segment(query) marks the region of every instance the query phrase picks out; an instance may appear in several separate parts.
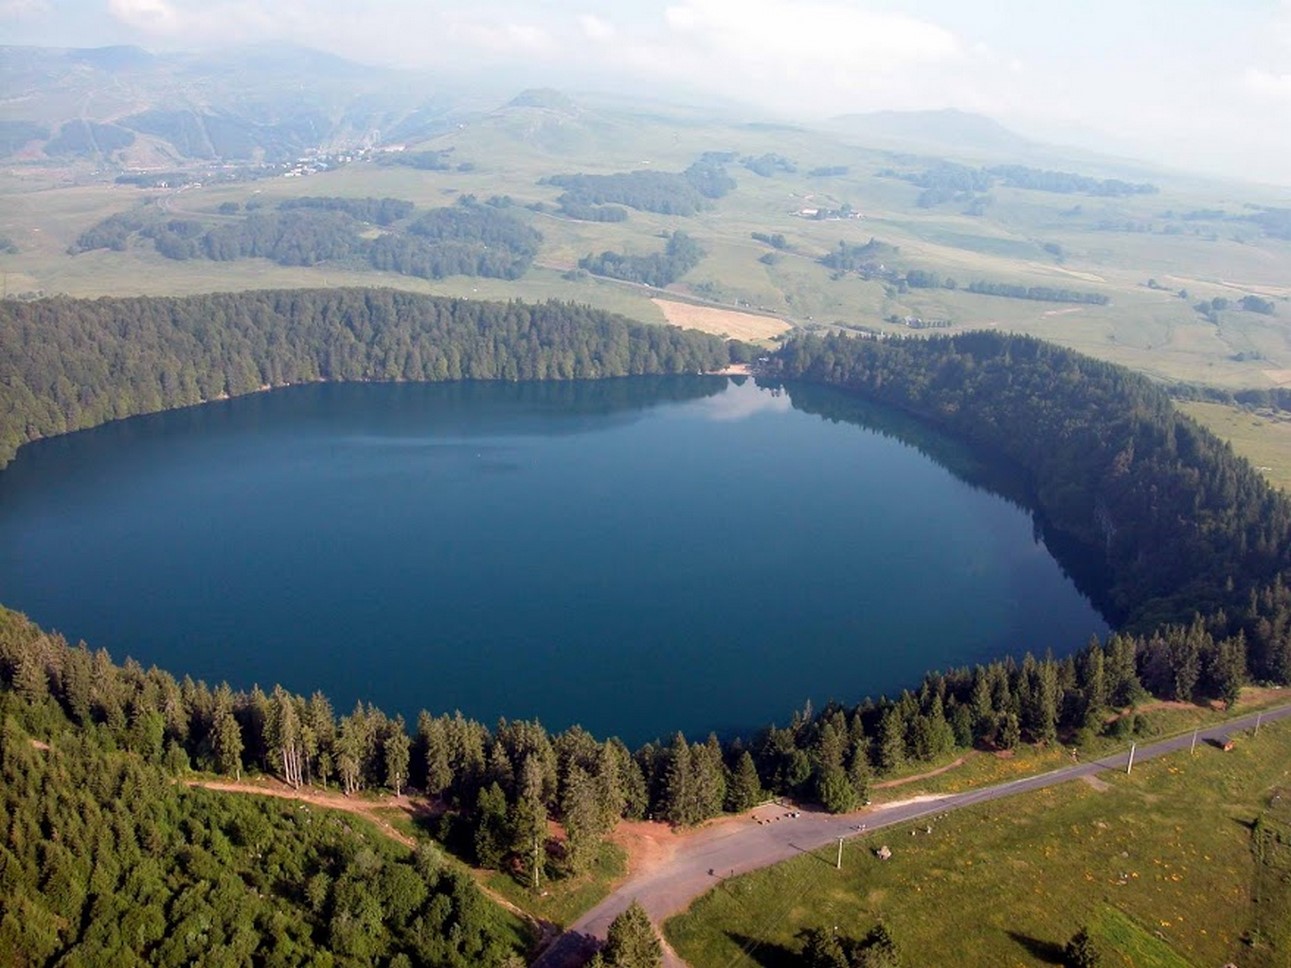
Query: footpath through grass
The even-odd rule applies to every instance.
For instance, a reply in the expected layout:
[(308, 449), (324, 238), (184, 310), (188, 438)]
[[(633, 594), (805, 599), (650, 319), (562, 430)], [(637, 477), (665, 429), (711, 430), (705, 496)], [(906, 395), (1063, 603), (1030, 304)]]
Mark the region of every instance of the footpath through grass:
[[(1283, 721), (1240, 735), (1229, 753), (1209, 745), (1136, 765), (1131, 775), (1107, 771), (1095, 783), (1077, 782), (1001, 800), (848, 841), (841, 871), (834, 870), (834, 846), (722, 884), (665, 926), (668, 941), (693, 966), (796, 965), (800, 931), (818, 926), (857, 938), (883, 919), (911, 965), (1024, 966), (1059, 963), (1062, 945), (1085, 924), (1108, 949), (1107, 965), (1123, 966), (1239, 965), (1271, 968), (1291, 963), (1289, 928), (1261, 915), (1291, 909), (1291, 884), (1280, 866), (1286, 859), (1284, 847), (1263, 852), (1274, 861), (1258, 862), (1253, 825), (1291, 782), (1291, 723)], [(892, 849), (891, 861), (878, 861), (873, 852), (885, 844)]]
[(588, 871), (579, 875), (552, 880), (544, 879), (537, 890), (521, 884), (516, 878), (507, 873), (494, 871), (485, 876), (484, 883), (490, 889), (540, 920), (549, 922), (563, 929), (609, 894), (614, 883), (626, 874), (626, 854), (622, 848), (608, 841), (601, 845), (599, 852)]
[(608, 841), (603, 843), (587, 871), (577, 875), (555, 877), (543, 876), (537, 891), (507, 871), (474, 869), (463, 858), (454, 854), (442, 841), (429, 836), (428, 825), (415, 820), (402, 810), (379, 811), (379, 816), (400, 833), (415, 840), (430, 840), (442, 850), (447, 861), (473, 872), (480, 884), (495, 897), (500, 898), (536, 921), (564, 928), (607, 896), (616, 883), (627, 874), (627, 854), (621, 847)]

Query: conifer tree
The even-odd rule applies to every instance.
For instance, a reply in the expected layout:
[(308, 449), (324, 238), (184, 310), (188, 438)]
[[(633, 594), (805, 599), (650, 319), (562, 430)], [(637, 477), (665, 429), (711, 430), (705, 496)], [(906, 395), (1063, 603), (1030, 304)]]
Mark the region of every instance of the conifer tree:
[(740, 813), (756, 805), (764, 800), (765, 796), (752, 756), (748, 750), (744, 750), (740, 755), (727, 791), (727, 809), (733, 812)]
[(662, 815), (669, 823), (680, 826), (696, 823), (700, 818), (695, 807), (696, 795), (691, 749), (684, 736), (680, 732), (675, 735), (669, 750), (664, 783)]
[(410, 741), (406, 731), (406, 725), (401, 715), (397, 715), (393, 720), (389, 721), (383, 735), (382, 748), (385, 771), (385, 785), (394, 792), (396, 796), (400, 796), (407, 781), (410, 762)]
[(638, 902), (633, 901), (626, 910), (615, 918), (608, 927), (606, 944), (601, 954), (607, 968), (660, 968), (663, 962), (662, 947), (647, 914)]

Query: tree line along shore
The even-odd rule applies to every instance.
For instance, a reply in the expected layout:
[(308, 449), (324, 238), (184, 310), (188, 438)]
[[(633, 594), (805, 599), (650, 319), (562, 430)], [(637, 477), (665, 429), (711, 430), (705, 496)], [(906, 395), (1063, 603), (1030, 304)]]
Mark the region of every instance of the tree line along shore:
[[(1138, 374), (1029, 338), (991, 333), (901, 341), (809, 336), (791, 339), (760, 368), (764, 378), (820, 383), (901, 409), (1022, 470), (1032, 508), (1066, 547), (1098, 562), (1083, 578), (1119, 632), (1058, 657), (1030, 655), (929, 675), (899, 695), (806, 711), (749, 736), (693, 741), (680, 734), (633, 749), (574, 727), (552, 735), (538, 722), (502, 721), (490, 727), (456, 714), (422, 712), (414, 724), (364, 703), (339, 718), (326, 696), (206, 685), (71, 644), (11, 612), (0, 613), (0, 761), (9, 789), (38, 792), (4, 803), (12, 826), (25, 832), (2, 848), (15, 900), (0, 917), (0, 942), (55, 952), (91, 942), (90, 928), (112, 914), (47, 870), (55, 804), (38, 791), (76, 784), (74, 772), (53, 780), (29, 739), (51, 741), (142, 785), (191, 770), (271, 772), (291, 784), (339, 785), (344, 791), (415, 786), (444, 805), (434, 833), (447, 848), (477, 864), (507, 870), (525, 882), (579, 875), (619, 818), (651, 817), (684, 826), (778, 793), (848, 811), (866, 798), (872, 779), (965, 747), (1009, 748), (1020, 743), (1089, 742), (1105, 731), (1133, 731), (1133, 718), (1110, 718), (1106, 712), (1149, 698), (1233, 701), (1243, 683), (1291, 681), (1291, 593), (1287, 588), (1291, 504), (1223, 443), (1174, 409), (1166, 392)], [(303, 380), (564, 379), (716, 370), (749, 350), (702, 334), (644, 326), (569, 304), (472, 303), (381, 291), (331, 290), (213, 295), (182, 299), (56, 300), (0, 307), (0, 430), (7, 457), (28, 440), (125, 416)], [(316, 857), (296, 861), (301, 876), (269, 884), (269, 894), (308, 910), (299, 937), (321, 945), (359, 916), (339, 892), (344, 870)], [(411, 935), (391, 929), (371, 949), (449, 965), (467, 949), (413, 954)], [(125, 889), (133, 868), (104, 841), (104, 889)], [(516, 946), (477, 932), (471, 963), (501, 963)], [(194, 843), (161, 836), (149, 841), (163, 871), (193, 850)], [(162, 950), (145, 930), (119, 946), (149, 956)], [(407, 926), (439, 902), (428, 894), (405, 904)], [(551, 842), (547, 820), (560, 819), (566, 837)], [(147, 842), (137, 823), (126, 844)], [(187, 806), (171, 806), (176, 831)]]

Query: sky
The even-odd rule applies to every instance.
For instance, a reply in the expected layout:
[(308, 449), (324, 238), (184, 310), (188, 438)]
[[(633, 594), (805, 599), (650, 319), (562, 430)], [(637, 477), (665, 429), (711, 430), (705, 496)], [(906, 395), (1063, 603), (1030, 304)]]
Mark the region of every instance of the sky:
[(1192, 169), (1291, 186), (1291, 0), (670, 0), (601, 0), (470, 0), (0, 0), (0, 37), (5, 43), (77, 46), (134, 43), (156, 51), (282, 40), (327, 50), (361, 62), (444, 73), (496, 73), (522, 86), (556, 86), (569, 90), (634, 91), (693, 102), (714, 99), (761, 114), (805, 121), (843, 113), (952, 107), (986, 114), (1029, 136)]

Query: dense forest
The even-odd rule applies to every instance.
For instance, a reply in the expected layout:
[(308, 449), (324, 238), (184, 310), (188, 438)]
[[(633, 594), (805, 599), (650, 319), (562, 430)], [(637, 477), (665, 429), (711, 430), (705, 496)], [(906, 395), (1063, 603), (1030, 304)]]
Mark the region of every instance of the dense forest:
[[(1291, 558), (1291, 504), (1226, 444), (1174, 409), (1166, 391), (1130, 371), (1034, 339), (982, 333), (923, 340), (870, 340), (811, 337), (790, 341), (774, 359), (780, 376), (830, 383), (913, 413), (1021, 466), (1031, 478), (1036, 509), (1056, 528), (1101, 556), (1112, 619), (1128, 628), (1149, 631), (1166, 622), (1186, 623), (1196, 611), (1211, 616), (1224, 609), (1232, 620), (1252, 607), (1252, 594), (1276, 581)], [(1283, 680), (1291, 669), (1280, 661), (1259, 662), (1256, 674)]]
[(989, 174), (1002, 180), (1006, 186), (1053, 193), (1068, 194), (1076, 193), (1102, 197), (1120, 197), (1138, 194), (1155, 194), (1160, 190), (1154, 185), (1146, 183), (1132, 183), (1117, 179), (1100, 179), (1068, 172), (1045, 170), (1014, 164), (996, 166), (986, 169)]
[(384, 167), (397, 166), (429, 171), (450, 171), (454, 166), (450, 160), (453, 149), (434, 150), (391, 152), (383, 152), (377, 156), (377, 164)]
[(725, 171), (722, 162), (724, 155), (705, 155), (682, 172), (642, 171), (625, 172), (605, 175), (572, 174), (551, 176), (541, 182), (566, 189), (556, 201), (566, 213), (597, 211), (597, 206), (618, 205), (668, 215), (693, 216), (735, 188), (735, 182)]
[(579, 260), (579, 267), (596, 275), (663, 288), (679, 279), (700, 263), (705, 253), (703, 248), (683, 231), (676, 231), (670, 236), (662, 252), (642, 256), (625, 254), (606, 250), (599, 255), (588, 255)]
[[(191, 965), (348, 965), (519, 966), (526, 939), (518, 923), (484, 898), (471, 880), (429, 843), (410, 852), (363, 825), (295, 803), (231, 796), (176, 784), (185, 755), (165, 738), (178, 724), (179, 708), (157, 700), (175, 681), (151, 672), (128, 709), (114, 710), (109, 694), (123, 673), (92, 658), (85, 710), (106, 711), (102, 724), (53, 704), (40, 674), (9, 680), (0, 696), (0, 810), (6, 836), (0, 842), (0, 962), (8, 966)], [(31, 642), (31, 630), (9, 614), (0, 617), (0, 652), (12, 657), (16, 642)], [(217, 724), (228, 694), (214, 694)], [(118, 728), (117, 713), (128, 717), (125, 731)]]
[(879, 269), (880, 260), (894, 258), (898, 253), (900, 248), (872, 237), (867, 243), (856, 245), (840, 240), (837, 247), (828, 252), (818, 260), (821, 264), (837, 272), (852, 272)]
[[(1085, 744), (1102, 734), (1130, 738), (1142, 724), (1134, 715), (1108, 716), (1151, 697), (1233, 703), (1246, 681), (1291, 682), (1291, 504), (1225, 445), (1175, 410), (1164, 390), (1130, 372), (1030, 338), (987, 333), (920, 341), (807, 336), (791, 340), (769, 360), (766, 376), (842, 388), (948, 431), (1012, 466), (1044, 528), (1100, 562), (1091, 574), (1121, 631), (1060, 658), (1030, 655), (936, 674), (897, 696), (804, 710), (751, 736), (691, 740), (680, 734), (633, 750), (573, 727), (553, 736), (538, 722), (501, 721), (490, 727), (454, 713), (422, 711), (413, 723), (366, 704), (338, 717), (326, 696), (207, 685), (72, 644), (0, 609), (0, 756), (9, 839), (0, 847), (0, 945), (71, 964), (99, 962), (102, 952), (128, 951), (158, 963), (182, 963), (194, 943), (229, 951), (232, 963), (286, 963), (322, 944), (339, 964), (400, 956), (432, 964), (497, 963), (508, 951), (506, 933), (466, 885), (424, 848), (411, 860), (386, 854), (330, 821), (302, 830), (299, 814), (176, 788), (165, 779), (193, 770), (271, 773), (292, 786), (334, 786), (346, 791), (417, 788), (440, 807), (434, 833), (445, 848), (478, 865), (506, 870), (525, 883), (584, 872), (618, 819), (650, 817), (682, 826), (758, 803), (770, 793), (817, 801), (833, 812), (852, 810), (867, 798), (872, 780), (971, 746), (1006, 750), (1024, 742)], [(147, 300), (51, 301), (4, 307), (4, 386), (24, 389), (4, 407), (28, 421), (5, 429), (13, 442), (72, 426), (294, 379), (507, 378), (707, 369), (724, 361), (729, 350), (714, 338), (646, 327), (567, 305), (473, 304), (388, 292), (328, 291)]]
[(975, 194), (987, 192), (999, 182), (1007, 187), (1062, 194), (1082, 194), (1100, 197), (1121, 197), (1138, 194), (1150, 194), (1158, 192), (1156, 185), (1132, 183), (1116, 179), (1099, 179), (1074, 173), (1038, 169), (1015, 164), (976, 168), (950, 162), (940, 162), (922, 171), (901, 173), (888, 169), (879, 174), (889, 177), (896, 177), (923, 189), (916, 202), (919, 207), (928, 208), (952, 201), (971, 200)]
[(965, 287), (965, 291), (977, 294), (998, 296), (1008, 298), (1095, 305), (1106, 305), (1111, 301), (1107, 295), (1100, 293), (1045, 286), (1028, 286), (979, 280), (971, 282)]
[(251, 292), (151, 299), (50, 300), (0, 303), (0, 467), (27, 441), (116, 419), (294, 383), (333, 380), (576, 379), (659, 373), (692, 373), (722, 368), (732, 352), (719, 337), (667, 327), (642, 325), (592, 309), (566, 304), (492, 303), (429, 297), (387, 290), (334, 289)]
[(328, 211), (339, 211), (355, 219), (384, 227), (410, 216), (416, 208), (412, 202), (390, 197), (377, 198), (369, 197), (359, 198), (305, 196), (282, 201), (277, 205), (280, 211), (304, 209), (316, 209)]
[[(69, 251), (74, 254), (101, 248), (124, 251), (134, 237), (150, 240), (159, 254), (174, 260), (201, 259), (228, 261), (244, 258), (265, 258), (283, 266), (311, 266), (326, 262), (434, 279), (456, 274), (513, 279), (523, 276), (536, 254), (542, 235), (514, 215), (465, 195), (454, 206), (427, 211), (414, 219), (413, 203), (393, 198), (306, 197), (282, 201), (275, 212), (251, 211), (243, 217), (212, 224), (191, 218), (170, 218), (153, 204), (108, 217), (82, 233)], [(385, 229), (372, 238), (373, 226)]]
[(1256, 214), (1246, 217), (1259, 225), (1268, 236), (1281, 239), (1291, 240), (1291, 209), (1283, 208), (1266, 208)]
[(765, 153), (758, 156), (745, 156), (740, 159), (740, 164), (748, 170), (762, 177), (770, 177), (778, 173), (792, 174), (797, 172), (797, 167), (795, 163), (785, 156), (775, 153)]

